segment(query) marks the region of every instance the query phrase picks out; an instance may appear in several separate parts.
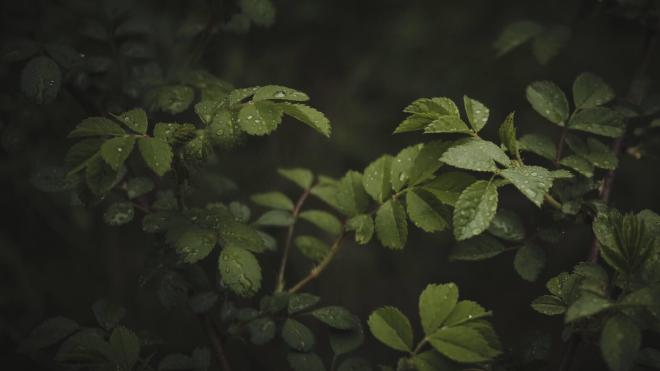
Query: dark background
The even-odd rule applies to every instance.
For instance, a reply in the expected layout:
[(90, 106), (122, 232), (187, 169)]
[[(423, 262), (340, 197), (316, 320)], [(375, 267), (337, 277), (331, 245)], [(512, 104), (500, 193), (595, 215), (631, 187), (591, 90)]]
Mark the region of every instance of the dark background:
[[(220, 153), (211, 168), (234, 179), (240, 187), (236, 197), (246, 202), (250, 193), (282, 189), (295, 198), (297, 190), (276, 176), (276, 167), (308, 167), (319, 173), (337, 177), (350, 169), (360, 170), (383, 153), (395, 154), (406, 145), (430, 139), (420, 134), (391, 135), (403, 117), (402, 108), (418, 97), (447, 96), (460, 102), (464, 93), (491, 107), (491, 118), (483, 136), (496, 139), (496, 127), (510, 111), (516, 110), (518, 133), (542, 132), (557, 137), (558, 129), (533, 112), (523, 95), (527, 83), (542, 79), (553, 80), (568, 93), (574, 77), (587, 70), (603, 76), (624, 97), (641, 56), (644, 34), (637, 23), (612, 14), (594, 1), (401, 1), (309, 0), (301, 1), (275, 1), (277, 20), (271, 28), (253, 28), (247, 35), (218, 35), (211, 40), (200, 65), (237, 86), (283, 84), (309, 93), (312, 105), (327, 114), (333, 125), (333, 135), (329, 140), (300, 125), (286, 121), (273, 136), (249, 139), (246, 145), (230, 153)], [(127, 324), (132, 328), (149, 330), (164, 339), (166, 349), (187, 351), (205, 342), (199, 326), (189, 311), (162, 309), (151, 286), (139, 287), (137, 281), (154, 240), (140, 231), (139, 222), (117, 228), (105, 226), (101, 219), (102, 207), (90, 210), (68, 206), (68, 195), (39, 193), (29, 182), (31, 171), (45, 163), (58, 163), (70, 143), (64, 136), (85, 114), (82, 110), (54, 104), (33, 113), (32, 126), (14, 122), (16, 116), (1, 116), (3, 136), (20, 134), (18, 142), (10, 136), (0, 153), (0, 354), (28, 369), (36, 366), (10, 350), (39, 322), (57, 314), (92, 324), (91, 303), (105, 297), (128, 308)], [(532, 299), (545, 292), (544, 282), (586, 256), (592, 238), (588, 226), (579, 225), (565, 231), (561, 242), (547, 250), (548, 264), (537, 283), (522, 281), (513, 270), (511, 253), (479, 263), (448, 263), (447, 255), (453, 244), (450, 233), (426, 234), (413, 228), (405, 251), (393, 252), (372, 243), (367, 246), (346, 246), (328, 270), (311, 288), (322, 296), (325, 303), (343, 305), (365, 319), (372, 310), (384, 305), (396, 305), (416, 323), (417, 297), (427, 283), (457, 282), (463, 298), (475, 300), (495, 312), (494, 324), (507, 346), (514, 346), (535, 330), (553, 334), (551, 362), (557, 364), (561, 353), (561, 319), (541, 316), (528, 306)], [(535, 60), (528, 45), (497, 59), (491, 44), (505, 24), (524, 18), (547, 24), (561, 23), (572, 27), (573, 36), (561, 53), (544, 67)], [(613, 204), (625, 210), (660, 209), (659, 174), (652, 161), (624, 157), (614, 185)], [(45, 7), (55, 28), (75, 27), (76, 14), (67, 10), (68, 2), (27, 2), (2, 4), (3, 33), (34, 23), (39, 16), (34, 8)], [(196, 2), (152, 1), (139, 3), (135, 8), (165, 28), (175, 24)], [(539, 213), (519, 195), (505, 192), (500, 203), (519, 210), (531, 229)], [(369, 337), (361, 353), (376, 364), (393, 362), (396, 356)], [(575, 369), (600, 369), (597, 347), (582, 345)], [(0, 72), (2, 94), (18, 91), (16, 66), (3, 66)], [(231, 358), (240, 364), (253, 357), (238, 343), (229, 343)], [(277, 255), (263, 257), (265, 282), (275, 277)], [(260, 359), (250, 362), (279, 362), (280, 347), (264, 348)], [(303, 277), (310, 264), (294, 256), (293, 277)], [(325, 339), (320, 336), (318, 348), (322, 354), (331, 354)], [(657, 69), (651, 68), (652, 77), (657, 77)]]

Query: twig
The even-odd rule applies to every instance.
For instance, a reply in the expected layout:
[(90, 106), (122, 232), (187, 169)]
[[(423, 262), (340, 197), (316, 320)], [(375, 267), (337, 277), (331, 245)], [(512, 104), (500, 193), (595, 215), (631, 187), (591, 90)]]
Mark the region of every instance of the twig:
[(302, 207), (304, 203), (310, 194), (310, 189), (306, 189), (301, 195), (298, 199), (292, 212), (293, 221), (292, 222), (288, 229), (282, 258), (280, 266), (277, 277), (276, 292), (280, 292), (284, 290), (284, 280), (288, 259), (290, 252), (291, 248), (291, 244), (294, 232), (296, 223)]
[(560, 162), (563, 151), (564, 145), (565, 140), (568, 133), (568, 123), (565, 123), (561, 131), (559, 140), (558, 141), (556, 148), (556, 155), (554, 161), (555, 166), (559, 168), (559, 162)]
[(555, 208), (555, 209), (562, 210), (562, 204), (553, 197), (548, 193), (547, 192), (544, 196), (544, 200), (551, 206)]
[(207, 336), (212, 346), (212, 349), (218, 361), (221, 370), (226, 371), (231, 371), (231, 367), (228, 360), (227, 356), (225, 352), (221, 337), (220, 337), (215, 325), (212, 319), (206, 314), (199, 314), (198, 317)]
[(294, 293), (298, 291), (315, 279), (324, 271), (336, 255), (338, 252), (346, 235), (346, 232), (343, 232), (334, 242), (331, 247), (328, 253), (321, 262), (310, 271), (308, 275), (287, 291), (290, 293)]
[[(640, 82), (645, 75), (650, 61), (657, 37), (657, 28), (652, 30), (648, 37), (644, 46), (643, 56), (639, 66), (631, 82), (627, 96), (627, 100), (634, 103), (639, 104), (643, 97), (644, 93)], [(580, 337), (574, 334), (570, 338), (560, 365), (559, 371), (568, 371), (570, 368), (575, 356), (576, 350), (580, 342)], [(603, 184), (599, 196), (601, 201), (608, 205), (613, 188), (613, 184), (616, 174), (616, 170), (610, 170), (603, 179)], [(600, 252), (598, 239), (594, 236), (588, 255), (588, 260), (594, 263), (598, 261)], [(622, 155), (624, 135), (616, 139), (612, 145), (612, 150), (618, 159)]]

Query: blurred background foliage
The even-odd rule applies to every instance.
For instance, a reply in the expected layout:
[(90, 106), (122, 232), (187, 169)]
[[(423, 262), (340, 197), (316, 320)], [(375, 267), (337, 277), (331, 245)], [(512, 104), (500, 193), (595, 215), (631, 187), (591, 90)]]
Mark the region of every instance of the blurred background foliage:
[[(296, 190), (276, 176), (276, 167), (308, 167), (319, 173), (337, 177), (350, 169), (361, 169), (382, 153), (396, 154), (404, 146), (429, 139), (420, 134), (391, 135), (404, 116), (401, 109), (418, 97), (446, 96), (459, 101), (464, 93), (491, 106), (491, 121), (500, 123), (509, 112), (515, 110), (520, 134), (538, 131), (557, 137), (558, 131), (533, 112), (524, 98), (525, 86), (536, 79), (552, 80), (567, 91), (576, 75), (587, 70), (603, 76), (621, 96), (625, 94), (642, 52), (644, 28), (624, 11), (629, 2), (657, 8), (656, 1), (621, 2), (614, 13), (610, 1), (539, 0), (535, 1), (367, 1), (275, 0), (276, 18), (271, 27), (253, 27), (246, 33), (218, 32), (207, 39), (204, 54), (196, 63), (235, 85), (281, 84), (305, 91), (334, 124), (331, 140), (289, 123), (270, 137), (251, 138), (237, 150), (217, 154), (210, 166), (211, 172), (232, 178), (237, 186), (228, 194), (245, 202), (251, 193), (284, 188), (294, 198)], [(91, 303), (102, 297), (127, 307), (129, 325), (162, 339), (166, 348), (188, 350), (204, 342), (200, 327), (189, 312), (163, 309), (157, 302), (154, 287), (137, 285), (153, 240), (134, 223), (117, 228), (103, 225), (100, 208), (71, 207), (71, 194), (39, 192), (29, 181), (32, 173), (43, 165), (60, 164), (69, 145), (65, 134), (91, 112), (72, 95), (64, 92), (58, 101), (40, 108), (18, 100), (27, 109), (11, 111), (6, 106), (19, 89), (20, 64), (0, 64), (1, 97), (0, 204), (0, 356), (21, 365), (12, 369), (34, 369), (38, 366), (12, 349), (42, 319), (58, 314), (92, 323)], [(495, 311), (494, 324), (506, 345), (515, 346), (537, 331), (552, 335), (551, 359), (558, 363), (562, 348), (559, 320), (534, 313), (528, 303), (544, 291), (543, 282), (585, 257), (592, 237), (588, 224), (562, 231), (562, 238), (548, 255), (548, 265), (537, 283), (522, 281), (511, 267), (511, 255), (476, 263), (448, 262), (447, 255), (453, 243), (449, 232), (434, 234), (413, 233), (404, 252), (369, 246), (349, 246), (313, 286), (326, 302), (343, 305), (364, 319), (374, 308), (387, 304), (415, 314), (417, 296), (426, 283), (455, 281), (461, 286), (461, 296), (473, 299)], [(2, 1), (0, 19), (3, 36), (30, 35), (43, 41), (68, 43), (87, 55), (109, 55), (113, 52), (79, 35), (87, 18), (97, 13), (130, 6), (153, 43), (148, 48), (154, 59), (172, 61), (187, 57), (185, 30), (204, 26), (215, 8), (202, 1), (111, 1), (104, 5), (81, 0), (39, 1)], [(498, 58), (491, 44), (505, 25), (521, 19), (568, 26), (572, 36), (556, 57), (542, 65), (526, 45)], [(639, 172), (652, 167), (652, 159), (625, 156), (614, 186), (613, 205), (623, 210), (660, 209), (660, 172)], [(258, 360), (238, 344), (229, 343), (231, 357), (247, 369), (282, 361), (277, 349), (264, 349)], [(531, 226), (536, 224), (533, 205), (505, 193), (502, 202), (516, 207)], [(376, 364), (395, 361), (380, 346), (369, 340), (362, 353)], [(599, 369), (597, 351), (581, 351), (574, 369)], [(228, 193), (210, 185), (200, 197), (222, 200)], [(274, 277), (276, 268), (275, 255), (265, 261), (264, 277)], [(294, 257), (292, 268), (301, 278), (310, 266)], [(227, 19), (237, 5), (226, 0), (220, 17)], [(108, 107), (131, 104), (109, 95)], [(483, 136), (496, 138), (495, 125), (489, 126)], [(652, 81), (657, 81), (658, 70), (651, 68)]]

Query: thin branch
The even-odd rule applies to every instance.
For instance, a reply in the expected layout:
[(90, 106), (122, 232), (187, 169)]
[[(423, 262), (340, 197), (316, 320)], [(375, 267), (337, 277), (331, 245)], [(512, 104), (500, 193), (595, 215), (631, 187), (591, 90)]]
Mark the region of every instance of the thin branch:
[(285, 276), (286, 268), (291, 248), (292, 240), (295, 228), (296, 223), (301, 210), (304, 203), (310, 194), (310, 189), (306, 189), (301, 195), (298, 199), (292, 212), (293, 222), (289, 227), (287, 233), (283, 254), (280, 266), (277, 277), (276, 292), (280, 292), (284, 290), (285, 280)]
[(341, 247), (343, 240), (347, 234), (344, 231), (334, 242), (331, 247), (328, 253), (321, 262), (310, 271), (308, 275), (287, 291), (290, 293), (294, 293), (298, 291), (315, 279), (324, 271), (336, 255)]
[[(657, 39), (657, 30), (654, 29), (645, 44), (643, 56), (640, 64), (631, 82), (627, 96), (627, 100), (634, 104), (639, 105), (643, 99), (644, 93), (644, 87), (642, 83), (649, 65)], [(612, 193), (614, 180), (616, 176), (616, 169), (609, 171), (604, 178), (602, 187), (600, 191), (600, 199), (604, 204), (608, 204)], [(595, 236), (588, 256), (589, 261), (596, 262), (599, 257), (599, 244)], [(615, 140), (612, 145), (612, 151), (618, 159), (623, 151), (623, 143), (625, 134)]]
[(548, 193), (547, 192), (544, 196), (544, 200), (551, 206), (561, 211), (562, 209), (562, 204)]
[(212, 346), (212, 349), (218, 361), (220, 369), (224, 371), (231, 371), (231, 367), (224, 349), (223, 343), (218, 331), (215, 331), (216, 327), (212, 319), (206, 314), (199, 314), (198, 317), (207, 336)]
[[(641, 82), (646, 74), (657, 38), (657, 27), (651, 31), (646, 40), (644, 47), (643, 55), (639, 66), (631, 82), (627, 96), (627, 100), (633, 103), (638, 104), (642, 101), (644, 93)], [(580, 339), (579, 335), (574, 334), (570, 337), (558, 371), (568, 371), (572, 365)], [(616, 170), (610, 170), (603, 179), (603, 185), (600, 191), (600, 200), (604, 203), (608, 205), (613, 188), (613, 184), (616, 174)], [(589, 262), (597, 262), (600, 254), (600, 248), (598, 240), (594, 236), (588, 255)], [(623, 148), (624, 135), (616, 139), (612, 145), (612, 150), (617, 158), (620, 158)]]
[(556, 147), (556, 155), (554, 161), (555, 166), (559, 168), (559, 163), (561, 159), (564, 147), (564, 143), (567, 135), (568, 133), (568, 123), (565, 123), (561, 131), (559, 140), (558, 141)]

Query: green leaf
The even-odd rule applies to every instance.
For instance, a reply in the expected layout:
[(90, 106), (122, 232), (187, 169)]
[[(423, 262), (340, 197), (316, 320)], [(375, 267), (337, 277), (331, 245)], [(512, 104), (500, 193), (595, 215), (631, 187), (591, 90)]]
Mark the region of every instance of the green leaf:
[(21, 90), (26, 96), (34, 101), (38, 104), (46, 104), (51, 102), (58, 96), (62, 82), (62, 72), (56, 63), (50, 58), (43, 56), (37, 56), (29, 61), (22, 70), (20, 84)]
[(96, 360), (96, 364), (105, 363), (115, 358), (115, 353), (110, 344), (106, 341), (104, 332), (97, 328), (86, 328), (67, 338), (59, 348), (55, 357), (58, 362), (67, 363), (72, 363), (89, 362), (89, 360)]
[(392, 162), (392, 156), (384, 155), (367, 166), (364, 171), (362, 179), (365, 191), (378, 203), (382, 203), (390, 197), (392, 189), (392, 185), (390, 181), (390, 170)]
[[(387, 174), (388, 181), (391, 182), (391, 189), (397, 192), (403, 188), (410, 179), (411, 172), (423, 147), (423, 144), (419, 144), (411, 146), (405, 148), (398, 153), (395, 158), (390, 161), (391, 165), (389, 167), (389, 174)], [(435, 159), (435, 163), (441, 165), (438, 159), (440, 153), (438, 153)]]
[(392, 164), (391, 178), (393, 186), (398, 192), (396, 185), (400, 183), (401, 188), (405, 184), (416, 185), (433, 177), (435, 172), (443, 165), (439, 160), (440, 155), (451, 145), (451, 142), (443, 141), (438, 140), (421, 144), (418, 152), (414, 158), (413, 165), (404, 169), (405, 170), (394, 172), (400, 158), (402, 163), (405, 161), (399, 157), (403, 152), (399, 153)]
[(136, 177), (128, 180), (126, 186), (127, 197), (130, 199), (134, 199), (152, 191), (155, 187), (154, 182), (150, 178), (144, 177)]
[(491, 182), (479, 180), (467, 187), (461, 194), (455, 204), (453, 219), (454, 233), (455, 238), (460, 241), (479, 234), (486, 230), (490, 224), (496, 213), (498, 201), (497, 187)]
[(520, 241), (524, 239), (525, 235), (525, 230), (521, 219), (516, 213), (510, 210), (500, 208), (497, 212), (490, 225), (488, 228), (488, 232), (499, 238), (509, 241)]
[(339, 182), (338, 188), (336, 191), (336, 202), (340, 209), (349, 216), (353, 216), (362, 213), (367, 209), (369, 202), (369, 197), (364, 188), (362, 178), (364, 177), (359, 172), (353, 171), (349, 171)]
[(260, 136), (268, 134), (274, 131), (279, 125), (282, 119), (282, 111), (277, 104), (267, 101), (262, 101), (258, 102), (251, 102), (243, 105), (238, 114), (238, 123), (242, 130), (251, 135), (255, 135)]
[(309, 126), (326, 137), (330, 137), (331, 131), (331, 127), (330, 122), (323, 113), (311, 107), (301, 104), (297, 104), (286, 102), (277, 105), (284, 113)]
[(176, 250), (179, 255), (183, 258), (184, 262), (191, 264), (198, 262), (208, 256), (217, 243), (217, 236), (213, 231), (195, 226), (188, 226), (171, 229), (167, 234), (167, 240)]
[(374, 337), (386, 345), (393, 349), (406, 352), (412, 350), (413, 342), (413, 334), (411, 325), (407, 317), (396, 308), (387, 306), (374, 311), (369, 317), (368, 322), (369, 328)]
[(575, 80), (572, 88), (574, 103), (577, 108), (587, 108), (599, 106), (605, 104), (614, 99), (615, 94), (612, 88), (600, 77), (591, 73), (586, 72), (579, 75)]
[(570, 129), (583, 131), (608, 137), (615, 138), (622, 136), (625, 131), (625, 119), (623, 115), (617, 111), (608, 108), (600, 107), (594, 107), (581, 110), (574, 114), (568, 124)]
[(313, 334), (309, 328), (296, 320), (289, 318), (284, 322), (281, 331), (281, 336), (285, 343), (291, 348), (303, 352), (307, 352), (313, 348), (315, 342)]
[(450, 260), (467, 261), (475, 261), (487, 259), (499, 255), (499, 254), (508, 250), (509, 249), (496, 239), (488, 235), (482, 234), (460, 242), (454, 248), (449, 256)]
[(206, 129), (209, 137), (212, 142), (226, 149), (232, 149), (242, 142), (244, 135), (238, 122), (237, 115), (228, 110), (223, 109), (216, 114)]
[(490, 314), (490, 312), (487, 312), (482, 306), (477, 303), (473, 301), (467, 300), (462, 300), (456, 304), (449, 316), (447, 317), (444, 326), (454, 326), (462, 324), (482, 318)]
[(194, 91), (191, 87), (184, 85), (170, 85), (157, 88), (153, 93), (154, 97), (150, 105), (152, 110), (155, 109), (172, 114), (178, 114), (188, 109), (193, 101), (195, 96)]
[(427, 126), (434, 120), (440, 117), (449, 115), (460, 119), (459, 109), (451, 99), (443, 97), (437, 97), (435, 98), (425, 98), (417, 99), (405, 108), (404, 112), (412, 114), (397, 127), (394, 133), (399, 133), (420, 130)]
[(434, 117), (437, 117), (447, 115), (452, 115), (458, 117), (460, 116), (459, 110), (455, 103), (451, 99), (444, 97), (436, 97), (434, 98), (421, 98), (414, 101), (403, 110), (404, 112), (412, 114), (422, 114)]
[(138, 146), (141, 154), (145, 162), (158, 176), (162, 176), (170, 170), (173, 157), (173, 153), (169, 144), (164, 141), (154, 138), (144, 137), (138, 139)]
[(464, 105), (468, 120), (471, 126), (475, 132), (479, 132), (485, 125), (488, 119), (490, 111), (485, 105), (478, 101), (468, 97), (469, 96), (463, 96)]
[(261, 226), (265, 226), (286, 227), (292, 225), (295, 221), (292, 215), (289, 211), (279, 210), (270, 210), (261, 215), (255, 222), (255, 224)]
[(603, 357), (610, 369), (614, 371), (624, 371), (632, 369), (639, 350), (641, 345), (641, 330), (630, 318), (622, 314), (618, 314), (608, 319), (603, 328), (600, 340), (600, 345)]
[(413, 361), (417, 371), (430, 371), (449, 370), (453, 370), (452, 366), (449, 361), (442, 357), (435, 350), (430, 350), (418, 354), (414, 356)]
[(535, 37), (532, 43), (532, 52), (540, 64), (544, 65), (557, 55), (564, 46), (570, 39), (571, 31), (569, 27), (562, 25), (556, 25), (546, 29)]
[(299, 186), (304, 189), (309, 189), (313, 183), (314, 177), (313, 173), (310, 170), (301, 168), (290, 168), (288, 169), (278, 169), (278, 174), (283, 177), (293, 182)]
[(141, 109), (134, 109), (115, 116), (114, 117), (130, 129), (137, 133), (141, 134), (145, 134), (147, 130), (148, 126), (148, 122), (146, 112)]
[(111, 168), (99, 155), (94, 155), (86, 164), (86, 181), (88, 186), (92, 192), (98, 195), (104, 194), (110, 190), (118, 179), (120, 173)]
[(342, 231), (342, 225), (340, 221), (333, 215), (327, 212), (319, 210), (309, 210), (302, 212), (299, 216), (300, 218), (309, 222), (313, 224), (319, 228), (333, 235), (339, 235)]
[(251, 87), (245, 88), (235, 89), (230, 92), (228, 96), (230, 106), (233, 107), (242, 102), (246, 99), (254, 95), (254, 94), (259, 87)]
[(251, 226), (247, 225), (242, 222), (236, 221), (224, 221), (218, 233), (218, 236), (223, 246), (232, 246), (242, 248), (257, 253), (263, 252), (269, 249), (262, 234), (257, 230)]
[(527, 99), (535, 110), (542, 116), (554, 123), (563, 126), (569, 115), (569, 109), (568, 102), (564, 93), (557, 85), (549, 81), (538, 81), (529, 85), (526, 90)]
[(126, 314), (126, 310), (119, 306), (110, 303), (103, 299), (102, 299), (95, 302), (92, 307), (93, 312), (96, 319), (99, 325), (105, 329), (110, 330), (117, 326)]
[(288, 354), (287, 359), (291, 367), (295, 371), (326, 371), (326, 369), (321, 358), (317, 354), (313, 353), (300, 353), (292, 352)]
[(419, 300), (419, 311), (423, 330), (427, 336), (431, 335), (442, 326), (454, 309), (458, 300), (458, 288), (453, 282), (446, 284), (428, 284), (420, 295)]
[(546, 284), (548, 291), (554, 295), (561, 298), (565, 302), (569, 303), (574, 301), (574, 297), (576, 292), (576, 288), (579, 281), (578, 276), (563, 272), (557, 276), (550, 279)]
[(575, 302), (574, 301), (566, 311), (565, 322), (569, 323), (582, 318), (594, 315), (602, 311), (607, 309), (611, 306), (611, 302), (607, 299), (597, 295), (585, 291)]
[(329, 341), (332, 349), (335, 355), (342, 355), (353, 351), (362, 345), (364, 341), (364, 332), (359, 320), (351, 330), (339, 330), (331, 331), (329, 337)]
[(274, 23), (276, 11), (275, 8), (270, 0), (241, 0), (240, 3), (241, 8), (244, 14), (248, 16), (257, 26), (268, 27)]
[(107, 225), (113, 226), (117, 226), (125, 224), (129, 222), (133, 219), (134, 215), (134, 211), (133, 204), (129, 202), (115, 202), (108, 207), (104, 213), (103, 218)]
[(128, 370), (132, 370), (139, 358), (140, 348), (140, 340), (132, 331), (123, 326), (119, 326), (114, 329), (110, 336), (109, 341), (113, 351), (115, 362), (122, 367), (120, 369)]
[(514, 267), (518, 274), (524, 279), (531, 282), (536, 281), (545, 265), (546, 257), (544, 250), (538, 246), (533, 244), (526, 244), (517, 250), (514, 260)]
[(80, 326), (74, 321), (64, 317), (59, 316), (48, 319), (32, 330), (29, 336), (24, 341), (20, 347), (33, 350), (39, 350), (53, 345), (69, 336), (80, 329)]
[(514, 125), (514, 117), (515, 113), (511, 112), (505, 119), (501, 125), (498, 131), (501, 143), (507, 148), (510, 154), (517, 158), (520, 157), (519, 152), (518, 142), (516, 138), (516, 129)]
[[(346, 214), (348, 214), (340, 204), (339, 205), (338, 194), (340, 187), (338, 180), (331, 183), (320, 183), (316, 185), (311, 188), (310, 193), (318, 198), (328, 205)], [(368, 204), (368, 197), (362, 187), (362, 191), (364, 194)], [(342, 202), (346, 202), (351, 199), (342, 199)], [(345, 207), (349, 205), (343, 205)], [(345, 198), (346, 194), (343, 195)]]
[(549, 160), (554, 161), (556, 156), (556, 147), (552, 140), (546, 136), (539, 134), (534, 133), (522, 136), (518, 142), (519, 148), (524, 151), (532, 152), (533, 153)]
[(475, 182), (476, 178), (466, 173), (460, 172), (446, 172), (439, 175), (429, 182), (421, 186), (421, 188), (431, 193), (439, 200), (447, 205), (454, 206), (456, 201), (466, 187)]
[(118, 170), (123, 164), (132, 152), (135, 142), (135, 138), (131, 136), (126, 136), (122, 137), (118, 137), (110, 139), (104, 142), (101, 147), (101, 155), (108, 165), (115, 170)]
[(237, 247), (227, 246), (220, 253), (218, 267), (223, 283), (238, 295), (245, 297), (253, 296), (259, 289), (261, 285), (261, 269), (257, 260), (251, 252)]
[(376, 214), (375, 223), (375, 230), (379, 240), (386, 247), (393, 249), (403, 249), (407, 239), (408, 231), (406, 212), (400, 202), (394, 199), (392, 199), (381, 205)]
[(288, 313), (293, 314), (309, 308), (315, 305), (320, 301), (320, 297), (307, 293), (298, 293), (290, 296), (288, 304)]
[(544, 295), (535, 299), (531, 304), (532, 308), (538, 312), (550, 316), (562, 314), (566, 311), (566, 306), (561, 299), (553, 295)]
[(250, 334), (250, 342), (255, 345), (262, 345), (266, 344), (272, 340), (275, 336), (276, 332), (276, 327), (275, 323), (272, 319), (268, 318), (258, 318), (248, 323), (247, 327)]
[(508, 168), (501, 171), (500, 175), (511, 182), (517, 189), (537, 206), (540, 207), (543, 202), (545, 194), (552, 187), (553, 177), (547, 169), (537, 166), (530, 166), (524, 165), (518, 167)]
[(290, 211), (294, 209), (294, 204), (287, 196), (280, 192), (270, 192), (257, 194), (251, 196), (251, 201), (259, 205), (270, 208)]
[(433, 348), (445, 356), (455, 361), (463, 363), (472, 363), (485, 362), (494, 358), (500, 354), (500, 351), (492, 347), (487, 339), (476, 329), (466, 326), (459, 326), (455, 327), (446, 327), (439, 330), (430, 336), (429, 340)]
[(618, 164), (618, 159), (615, 153), (607, 146), (601, 142), (593, 138), (587, 138), (587, 144), (588, 152), (582, 156), (588, 160), (595, 166), (604, 169), (609, 170), (613, 170), (617, 168)]
[(438, 201), (430, 194), (420, 190), (412, 190), (406, 193), (406, 202), (408, 215), (412, 222), (418, 227), (427, 232), (434, 232), (443, 230), (448, 227), (447, 217), (449, 216), (449, 211)]
[(153, 131), (153, 136), (156, 138), (171, 144), (184, 142), (194, 138), (194, 133), (197, 129), (194, 125), (190, 124), (166, 123), (160, 122), (155, 124)]
[(70, 138), (74, 138), (94, 136), (121, 136), (125, 135), (125, 132), (120, 125), (110, 120), (103, 117), (90, 117), (85, 119), (77, 125), (75, 129), (70, 132), (68, 136)]
[(309, 313), (313, 316), (330, 327), (342, 330), (346, 330), (354, 328), (356, 325), (357, 321), (356, 317), (345, 308), (338, 306), (328, 306), (326, 307), (319, 308)]
[(405, 119), (398, 125), (393, 134), (396, 134), (408, 132), (420, 130), (424, 129), (433, 119), (427, 115), (411, 115)]
[(363, 245), (367, 243), (372, 239), (374, 232), (374, 222), (371, 216), (366, 214), (360, 214), (351, 218), (347, 221), (345, 226), (347, 231), (355, 231), (355, 239), (357, 243)]
[(443, 133), (470, 133), (470, 130), (464, 121), (459, 117), (452, 115), (445, 115), (436, 118), (427, 125), (424, 129), (424, 134)]
[(498, 146), (491, 142), (475, 138), (466, 138), (457, 141), (441, 155), (439, 160), (451, 166), (464, 169), (477, 171), (492, 172), (497, 170), (495, 161), (505, 166), (509, 166), (511, 162), (509, 158)]
[(576, 171), (584, 176), (589, 178), (594, 175), (594, 166), (587, 160), (580, 156), (576, 155), (571, 155), (561, 159), (560, 162), (561, 165), (567, 167)]
[(317, 263), (322, 261), (330, 251), (330, 247), (326, 243), (315, 237), (306, 235), (304, 235), (295, 237), (294, 243), (303, 255)]
[(276, 85), (266, 85), (268, 86), (259, 87), (256, 91), (252, 99), (255, 102), (263, 100), (278, 100), (301, 101), (309, 101), (309, 96), (304, 93), (287, 87)]
[(543, 30), (542, 26), (535, 22), (527, 20), (523, 20), (521, 21), (513, 22), (505, 27), (496, 40), (493, 45), (497, 52), (498, 57), (507, 53), (530, 40)]

